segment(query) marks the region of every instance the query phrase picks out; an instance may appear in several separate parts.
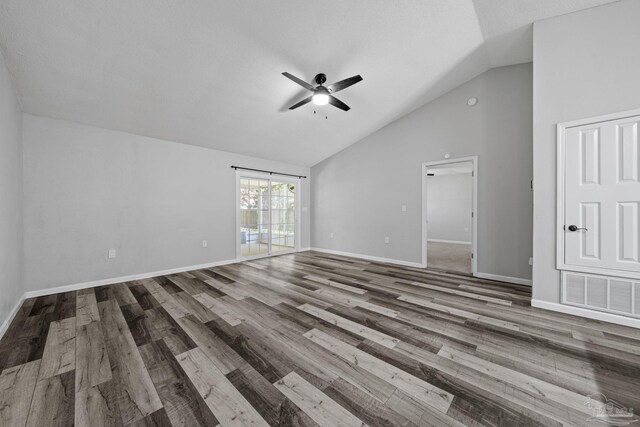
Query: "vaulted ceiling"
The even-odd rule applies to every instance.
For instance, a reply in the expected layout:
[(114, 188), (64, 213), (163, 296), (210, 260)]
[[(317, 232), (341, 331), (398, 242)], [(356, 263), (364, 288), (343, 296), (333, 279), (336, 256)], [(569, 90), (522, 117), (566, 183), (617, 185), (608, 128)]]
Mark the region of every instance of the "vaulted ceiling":
[[(106, 0), (0, 0), (0, 42), (25, 112), (142, 135), (304, 165), (313, 165), (425, 103), (492, 67), (532, 61), (532, 21), (607, 3), (615, 0), (340, 0), (313, 1), (309, 0), (252, 0), (234, 1), (212, 0), (139, 0), (122, 3)], [(346, 113), (330, 106), (318, 107), (308, 104), (292, 112), (286, 108), (309, 94), (281, 75), (284, 70), (311, 82), (316, 73), (325, 72), (329, 83), (361, 73), (364, 81), (336, 95), (353, 108)]]

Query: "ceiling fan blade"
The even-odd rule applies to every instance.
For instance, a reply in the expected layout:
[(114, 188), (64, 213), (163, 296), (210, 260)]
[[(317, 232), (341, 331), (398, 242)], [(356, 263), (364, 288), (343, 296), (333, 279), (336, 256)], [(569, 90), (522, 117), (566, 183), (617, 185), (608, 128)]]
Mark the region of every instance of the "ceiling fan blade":
[(315, 90), (315, 87), (308, 83), (294, 76), (287, 72), (283, 72), (282, 74), (286, 77), (308, 90), (313, 91)]
[(346, 111), (350, 110), (350, 107), (346, 105), (346, 104), (334, 97), (330, 95), (329, 96), (329, 104), (330, 104), (342, 110)]
[(312, 101), (313, 95), (312, 95), (295, 104), (288, 108), (291, 110), (295, 109)]
[(334, 93), (344, 89), (357, 83), (363, 80), (363, 79), (360, 75), (356, 75), (356, 76), (351, 77), (332, 84), (327, 86), (330, 92)]

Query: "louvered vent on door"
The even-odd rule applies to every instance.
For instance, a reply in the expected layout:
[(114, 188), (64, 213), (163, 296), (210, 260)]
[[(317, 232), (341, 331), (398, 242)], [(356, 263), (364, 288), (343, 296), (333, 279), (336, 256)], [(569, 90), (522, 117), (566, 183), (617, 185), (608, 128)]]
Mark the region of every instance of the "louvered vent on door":
[(565, 293), (564, 293), (566, 301), (571, 303), (585, 305), (585, 277), (582, 275), (567, 274), (565, 276)]
[(607, 309), (607, 280), (605, 279), (593, 277), (586, 277), (586, 286), (587, 306), (602, 308)]
[(626, 313), (632, 313), (633, 306), (632, 289), (633, 284), (630, 282), (615, 280), (610, 280), (610, 302), (609, 307), (613, 310), (620, 311)]
[(636, 280), (571, 272), (564, 271), (562, 275), (562, 302), (565, 304), (578, 306), (629, 316), (640, 317), (640, 282)]

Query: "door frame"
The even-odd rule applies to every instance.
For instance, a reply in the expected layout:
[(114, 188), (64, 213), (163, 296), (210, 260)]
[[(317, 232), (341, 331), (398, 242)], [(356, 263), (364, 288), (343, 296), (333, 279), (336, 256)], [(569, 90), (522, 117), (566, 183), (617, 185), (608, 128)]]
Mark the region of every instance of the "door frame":
[(565, 249), (565, 233), (564, 229), (565, 221), (565, 166), (566, 150), (565, 131), (570, 128), (603, 122), (623, 119), (640, 115), (640, 109), (635, 109), (626, 111), (557, 123), (556, 128), (557, 149), (556, 180), (556, 268), (559, 270), (565, 270), (613, 276), (636, 279), (640, 278), (640, 274), (627, 271), (566, 264), (564, 255)]
[(472, 255), (472, 275), (477, 277), (478, 271), (478, 221), (478, 155), (422, 163), (422, 171), (421, 175), (422, 179), (422, 235), (421, 239), (422, 253), (422, 267), (428, 268), (427, 259), (427, 199), (427, 168), (431, 167), (446, 164), (465, 162), (472, 161)]
[[(246, 261), (250, 260), (300, 252), (301, 242), (301, 178), (276, 175), (276, 179), (273, 174), (236, 170), (236, 197), (235, 195), (236, 204), (235, 208), (236, 214), (235, 228), (236, 240), (236, 259), (239, 261)], [(250, 256), (241, 257), (240, 220), (240, 178), (250, 178), (281, 182), (290, 183), (294, 183), (296, 187), (295, 192), (296, 207), (295, 208), (296, 213), (295, 226), (295, 246), (292, 250), (280, 251), (273, 253), (271, 251), (271, 212), (269, 212), (269, 253)], [(271, 185), (269, 188), (269, 199), (271, 205)]]

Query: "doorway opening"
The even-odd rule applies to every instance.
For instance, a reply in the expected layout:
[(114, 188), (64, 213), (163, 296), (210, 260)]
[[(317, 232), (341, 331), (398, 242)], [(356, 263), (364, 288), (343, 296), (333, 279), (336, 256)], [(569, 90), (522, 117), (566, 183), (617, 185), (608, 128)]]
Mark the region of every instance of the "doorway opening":
[(424, 163), (422, 172), (423, 184), (423, 237), (422, 242), (423, 264), (430, 268), (464, 274), (476, 275), (477, 269), (477, 156), (464, 158), (452, 159), (435, 162)]
[(269, 175), (242, 173), (237, 174), (237, 228), (238, 232), (237, 247), (237, 258), (250, 259), (279, 254), (294, 252), (299, 249), (299, 215), (298, 211), (299, 187), (299, 179), (273, 178)]

